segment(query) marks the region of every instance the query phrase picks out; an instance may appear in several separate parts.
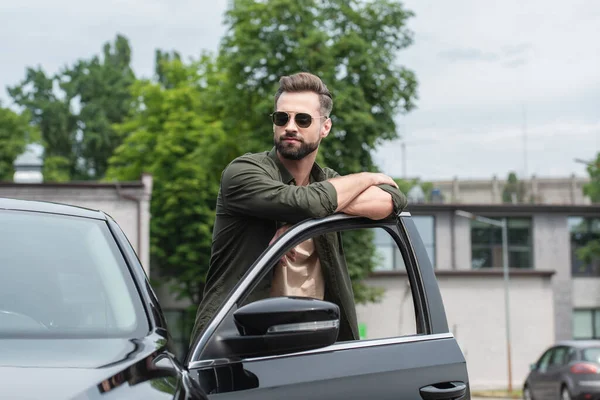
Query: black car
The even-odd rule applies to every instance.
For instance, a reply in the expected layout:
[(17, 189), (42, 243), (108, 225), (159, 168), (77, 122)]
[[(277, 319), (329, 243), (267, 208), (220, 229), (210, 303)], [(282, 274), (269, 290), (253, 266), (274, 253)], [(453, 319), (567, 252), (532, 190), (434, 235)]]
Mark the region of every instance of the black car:
[[(112, 218), (101, 212), (66, 205), (0, 198), (0, 398), (13, 399), (315, 399), (470, 399), (469, 384), (465, 359), (447, 324), (444, 307), (432, 266), (409, 213), (381, 221), (338, 215), (298, 223), (268, 248), (241, 279), (202, 334), (191, 347), (185, 360), (177, 360), (164, 316), (142, 266), (123, 232)], [(329, 302), (305, 298), (277, 297), (242, 304), (256, 283), (291, 247), (312, 235), (377, 226), (391, 235), (405, 260), (406, 272), (414, 300), (417, 332), (413, 335), (379, 339), (336, 342), (339, 324), (339, 307)]]
[(594, 340), (579, 341), (579, 340), (558, 342), (545, 351), (536, 363), (531, 365), (531, 370), (524, 384), (523, 393), (526, 400), (560, 399), (565, 400), (577, 399), (588, 400), (600, 400), (600, 341)]

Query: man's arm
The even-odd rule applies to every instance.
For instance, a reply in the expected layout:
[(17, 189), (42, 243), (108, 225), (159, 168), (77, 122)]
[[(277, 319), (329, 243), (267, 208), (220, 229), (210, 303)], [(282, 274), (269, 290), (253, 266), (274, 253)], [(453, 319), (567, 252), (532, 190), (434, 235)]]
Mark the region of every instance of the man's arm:
[(346, 206), (356, 197), (374, 183), (378, 182), (376, 174), (360, 173), (332, 179), (328, 181), (312, 183), (306, 186), (297, 186), (285, 184), (273, 178), (263, 166), (251, 159), (241, 157), (235, 160), (223, 172), (221, 183), (222, 197), (226, 211), (234, 214), (251, 216), (275, 220), (290, 223), (295, 223), (310, 218), (320, 218), (332, 214)]
[[(398, 188), (396, 183), (389, 177), (383, 174), (371, 174), (377, 175), (380, 180), (366, 189), (344, 206), (340, 207), (336, 210), (350, 215), (361, 216), (376, 220), (383, 219), (393, 214), (396, 214), (406, 207), (407, 203), (406, 197)], [(341, 176), (332, 169), (326, 169), (326, 173), (331, 177), (330, 181), (337, 179)]]
[(344, 211), (347, 207), (357, 202), (362, 204), (373, 201), (381, 200), (382, 196), (376, 197), (377, 192), (376, 185), (381, 185), (385, 184), (397, 186), (393, 179), (383, 174), (373, 173), (357, 173), (344, 176), (337, 175), (337, 176), (328, 180), (335, 188), (338, 196), (338, 204), (336, 212)]
[(354, 199), (349, 205), (342, 210), (342, 212), (350, 215), (361, 216), (369, 218), (374, 220), (378, 220), (386, 218), (393, 214), (396, 214), (406, 207), (407, 203), (406, 197), (395, 187), (388, 185), (381, 185), (379, 186), (371, 186)]

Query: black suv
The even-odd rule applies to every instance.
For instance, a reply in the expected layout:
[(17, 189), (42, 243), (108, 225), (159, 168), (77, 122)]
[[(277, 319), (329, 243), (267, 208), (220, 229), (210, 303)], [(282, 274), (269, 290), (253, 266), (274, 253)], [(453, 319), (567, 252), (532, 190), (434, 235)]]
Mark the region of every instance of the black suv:
[[(114, 220), (102, 212), (51, 203), (0, 199), (0, 391), (0, 397), (26, 399), (205, 399), (209, 398), (228, 399), (470, 399), (467, 369), (462, 352), (448, 327), (444, 307), (432, 265), (409, 212), (383, 221), (339, 215), (298, 223), (268, 247), (231, 292), (203, 333), (192, 346), (185, 360), (177, 360), (163, 312), (132, 246)], [(255, 285), (291, 247), (315, 235), (366, 228), (383, 230), (391, 236), (397, 253), (403, 258), (408, 286), (414, 302), (415, 334), (353, 341), (337, 342), (340, 309), (335, 304), (307, 298), (276, 297), (243, 304)]]

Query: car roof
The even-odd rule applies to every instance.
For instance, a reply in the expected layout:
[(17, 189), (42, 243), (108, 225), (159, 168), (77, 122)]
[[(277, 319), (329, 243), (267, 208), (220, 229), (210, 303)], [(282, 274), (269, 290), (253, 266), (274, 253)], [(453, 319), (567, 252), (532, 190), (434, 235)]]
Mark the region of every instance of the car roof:
[(563, 340), (565, 341), (560, 341), (555, 344), (555, 346), (566, 346), (578, 348), (596, 347), (600, 347), (600, 340)]
[(106, 215), (100, 211), (77, 206), (46, 201), (17, 199), (0, 197), (0, 210), (7, 210), (24, 211), (56, 214), (80, 217), (106, 220)]

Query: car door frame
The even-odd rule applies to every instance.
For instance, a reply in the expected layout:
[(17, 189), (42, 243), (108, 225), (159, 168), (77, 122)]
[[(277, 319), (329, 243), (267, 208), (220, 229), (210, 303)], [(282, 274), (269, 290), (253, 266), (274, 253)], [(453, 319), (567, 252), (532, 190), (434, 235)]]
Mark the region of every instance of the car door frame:
[(569, 354), (571, 347), (567, 345), (556, 345), (554, 348), (554, 353), (552, 356), (551, 361), (553, 361), (556, 356), (556, 353), (562, 349), (565, 351), (562, 361), (558, 364), (550, 363), (548, 369), (546, 373), (546, 383), (548, 391), (548, 395), (552, 398), (559, 399), (561, 398), (561, 393), (562, 383), (561, 379), (562, 373), (565, 368), (568, 364)]
[[(529, 383), (530, 389), (533, 397), (539, 399), (545, 399), (549, 398), (551, 392), (549, 388), (548, 376), (548, 372), (550, 365), (551, 360), (557, 347), (556, 346), (552, 346), (545, 351), (539, 358), (537, 362), (535, 371), (532, 371), (533, 379), (530, 378)], [(541, 371), (540, 369), (542, 362), (546, 356), (549, 356), (545, 371)]]
[[(445, 346), (447, 358), (440, 356), (440, 365), (445, 362), (449, 367), (447, 376), (450, 381), (461, 381), (465, 383), (468, 392), (468, 377), (464, 357), (453, 335), (448, 329), (445, 310), (433, 268), (415, 224), (409, 212), (403, 212), (392, 218), (377, 221), (365, 218), (338, 214), (324, 218), (305, 221), (295, 225), (265, 250), (236, 285), (208, 323), (206, 328), (193, 343), (185, 362), (189, 371), (196, 371), (228, 365), (237, 361), (227, 359), (203, 359), (202, 354), (209, 345), (219, 326), (234, 310), (238, 302), (254, 288), (291, 246), (313, 237), (324, 233), (367, 228), (382, 228), (390, 234), (403, 256), (412, 290), (417, 332), (415, 335), (346, 342), (339, 342), (325, 348), (277, 356), (257, 357), (236, 362), (249, 364), (284, 359), (288, 360), (305, 356), (326, 354), (342, 354), (347, 350), (368, 354), (368, 349), (386, 350), (393, 349), (395, 345), (404, 345), (404, 349), (410, 348), (416, 349), (424, 343), (436, 347)], [(447, 382), (440, 378), (427, 384)], [(435, 370), (435, 365), (426, 366)]]

